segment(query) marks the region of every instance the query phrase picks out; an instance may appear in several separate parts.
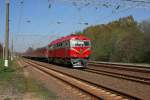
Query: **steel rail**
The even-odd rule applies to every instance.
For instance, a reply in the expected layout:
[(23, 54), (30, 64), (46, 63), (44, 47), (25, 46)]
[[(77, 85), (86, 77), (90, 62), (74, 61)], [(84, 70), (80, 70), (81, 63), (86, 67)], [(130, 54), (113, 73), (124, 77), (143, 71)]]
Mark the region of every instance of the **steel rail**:
[(150, 74), (150, 67), (145, 67), (147, 68), (143, 67), (145, 68), (141, 67), (140, 68), (137, 66), (132, 67), (129, 65), (127, 65), (123, 66), (125, 65), (115, 64), (104, 63), (98, 62), (99, 63), (95, 62), (97, 63), (93, 62), (95, 63), (89, 63), (88, 69), (91, 70), (102, 72), (106, 74), (107, 73), (112, 74), (116, 76), (116, 75), (121, 76), (127, 79), (127, 77), (130, 77), (130, 79), (136, 80), (140, 82), (141, 80), (141, 82), (150, 84), (150, 76), (149, 78)]
[[(150, 74), (150, 67), (142, 67), (130, 65), (112, 63), (101, 62), (91, 61), (93, 62), (88, 62), (90, 63), (88, 64), (92, 66), (88, 66), (87, 69), (84, 70), (86, 71), (97, 74), (101, 74), (110, 76), (118, 78), (120, 78), (133, 81), (139, 82), (141, 83), (150, 85), (150, 77), (148, 77)], [(135, 73), (137, 74), (134, 74)]]
[(82, 70), (84, 71), (92, 73), (98, 74), (102, 75), (100, 74), (109, 76), (123, 79), (137, 82), (144, 84), (146, 84), (150, 85), (150, 79), (138, 77), (130, 75), (121, 74), (113, 72), (109, 72), (109, 70), (107, 73), (107, 71), (92, 69), (94, 68), (89, 68)]
[[(47, 71), (43, 70), (43, 68), (39, 68), (42, 66), (38, 67), (35, 65), (29, 62), (25, 62), (31, 65), (39, 70), (43, 72), (56, 78), (74, 87), (81, 90), (86, 93), (98, 99), (99, 99), (103, 100), (104, 99), (100, 97), (96, 94), (86, 91), (86, 89), (81, 88), (75, 85), (70, 82), (69, 82), (66, 80), (52, 74)], [(53, 69), (53, 71), (54, 71), (54, 70)]]
[(112, 68), (112, 66), (116, 68), (120, 66), (124, 68), (130, 68), (132, 70), (133, 69), (134, 71), (136, 67), (136, 70), (140, 70), (140, 71), (144, 70), (145, 71), (149, 71), (150, 73), (150, 66), (142, 65), (126, 64), (127, 63), (119, 63), (105, 62), (93, 61), (89, 61), (89, 63), (87, 64), (92, 65), (99, 65), (108, 66), (109, 68), (110, 64)]
[(114, 64), (116, 65), (110, 64), (100, 64), (94, 63), (90, 63), (87, 65), (92, 66), (99, 68), (105, 68), (114, 69), (122, 71), (129, 71), (141, 73), (145, 73), (143, 74), (148, 73), (149, 74), (150, 73), (150, 69), (148, 68), (149, 69), (145, 68), (147, 69), (143, 68), (145, 69), (141, 68), (143, 69), (139, 68), (135, 67), (137, 68), (133, 67), (129, 66), (130, 65), (126, 66), (119, 65), (117, 64), (118, 65)]
[[(123, 93), (119, 91), (108, 88), (97, 84), (91, 82), (87, 80), (82, 79), (78, 77), (73, 76), (64, 72), (59, 71), (49, 67), (45, 66), (34, 61), (29, 60), (31, 61), (31, 62), (36, 64), (42, 67), (55, 71), (63, 74), (73, 78), (79, 80), (83, 82), (85, 82), (94, 86), (102, 88), (108, 91), (112, 91), (110, 92), (115, 93), (124, 97), (133, 98), (131, 99), (141, 100), (138, 98), (125, 93)], [(29, 63), (28, 61), (27, 63)]]

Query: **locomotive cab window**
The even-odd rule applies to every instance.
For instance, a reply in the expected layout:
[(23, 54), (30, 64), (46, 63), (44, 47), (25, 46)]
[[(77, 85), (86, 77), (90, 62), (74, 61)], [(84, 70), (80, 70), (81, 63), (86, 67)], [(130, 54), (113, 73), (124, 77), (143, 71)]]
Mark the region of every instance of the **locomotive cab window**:
[(86, 40), (88, 41), (84, 40), (71, 40), (70, 44), (71, 44), (72, 47), (79, 46), (90, 46), (90, 41)]
[(84, 41), (84, 45), (86, 46), (90, 46), (90, 41)]

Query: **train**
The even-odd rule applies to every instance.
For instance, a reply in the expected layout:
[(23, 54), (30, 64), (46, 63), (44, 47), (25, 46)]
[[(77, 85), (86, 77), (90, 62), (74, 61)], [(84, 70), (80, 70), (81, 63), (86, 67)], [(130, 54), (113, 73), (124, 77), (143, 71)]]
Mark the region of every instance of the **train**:
[(74, 68), (83, 68), (87, 67), (87, 64), (90, 58), (91, 50), (91, 40), (85, 36), (81, 35), (77, 35), (71, 34), (73, 35), (67, 35), (69, 36), (62, 37), (53, 41), (46, 46), (41, 48), (39, 48), (35, 50), (31, 50), (24, 53), (23, 52), (23, 57), (34, 59), (45, 59), (50, 63), (55, 63), (67, 65), (72, 66)]

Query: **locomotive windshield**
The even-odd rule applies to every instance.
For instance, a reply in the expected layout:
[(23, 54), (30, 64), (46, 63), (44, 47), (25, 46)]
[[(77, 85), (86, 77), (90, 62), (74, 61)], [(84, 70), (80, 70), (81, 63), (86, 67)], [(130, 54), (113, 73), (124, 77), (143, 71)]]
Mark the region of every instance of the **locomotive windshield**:
[(86, 46), (90, 46), (90, 41), (84, 41), (84, 45)]
[(71, 40), (71, 43), (70, 43), (72, 47), (79, 46), (90, 46), (90, 41), (86, 40)]

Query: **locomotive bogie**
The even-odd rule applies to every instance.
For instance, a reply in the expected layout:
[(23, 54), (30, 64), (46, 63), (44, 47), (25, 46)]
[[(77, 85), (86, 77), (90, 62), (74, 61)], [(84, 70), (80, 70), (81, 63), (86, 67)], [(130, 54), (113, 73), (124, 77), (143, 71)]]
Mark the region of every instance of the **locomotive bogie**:
[(71, 62), (72, 66), (75, 68), (82, 68), (80, 67), (85, 68), (87, 65), (88, 59), (82, 59), (78, 58), (74, 59), (72, 57)]

